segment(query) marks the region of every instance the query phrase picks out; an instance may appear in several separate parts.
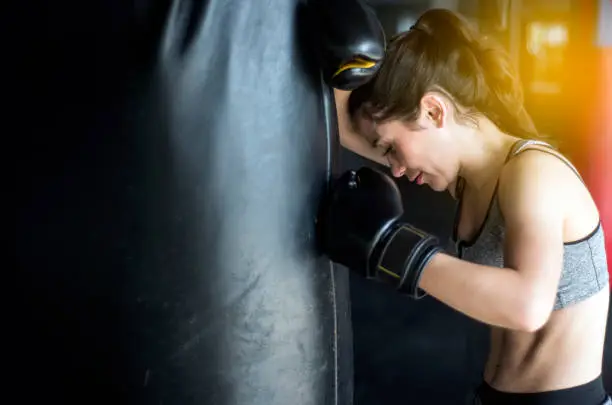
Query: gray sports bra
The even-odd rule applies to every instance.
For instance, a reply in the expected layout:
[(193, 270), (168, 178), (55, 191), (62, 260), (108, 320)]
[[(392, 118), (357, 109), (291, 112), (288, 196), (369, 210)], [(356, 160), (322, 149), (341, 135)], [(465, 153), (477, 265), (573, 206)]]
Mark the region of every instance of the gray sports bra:
[[(564, 243), (564, 262), (553, 310), (558, 310), (586, 299), (608, 286), (609, 276), (608, 272), (603, 230), (600, 222), (594, 231), (583, 239), (571, 242)], [(461, 198), (458, 205), (452, 240), (456, 254), (459, 258), (480, 264), (498, 267), (504, 267), (503, 247), (505, 231), (503, 218), (497, 202), (497, 185), (484, 221), (475, 238), (469, 242), (458, 240), (457, 233), (459, 215), (461, 208)], [(550, 151), (538, 149), (543, 152), (553, 154), (565, 163), (581, 178), (574, 166), (551, 146), (543, 142), (531, 140), (520, 141), (512, 147), (506, 161), (535, 145), (547, 147)]]

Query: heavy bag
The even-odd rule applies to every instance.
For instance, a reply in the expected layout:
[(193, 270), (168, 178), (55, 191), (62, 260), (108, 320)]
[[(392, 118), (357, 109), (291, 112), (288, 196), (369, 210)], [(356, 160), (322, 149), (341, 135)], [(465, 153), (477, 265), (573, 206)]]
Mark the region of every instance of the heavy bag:
[(36, 32), (29, 50), (37, 73), (21, 83), (37, 91), (23, 111), (29, 116), (20, 129), (17, 226), (17, 266), (21, 278), (19, 334), (24, 350), (18, 371), (31, 388), (21, 392), (20, 401), (37, 398), (91, 403), (189, 405), (336, 405), (352, 403), (352, 351), (347, 273), (334, 267), (316, 248), (315, 227), (318, 205), (332, 171), (338, 148), (333, 97), (303, 42), (314, 28), (302, 23), (299, 0), (130, 2), (105, 0), (71, 4), (60, 2), (43, 10), (31, 9), (28, 23)]

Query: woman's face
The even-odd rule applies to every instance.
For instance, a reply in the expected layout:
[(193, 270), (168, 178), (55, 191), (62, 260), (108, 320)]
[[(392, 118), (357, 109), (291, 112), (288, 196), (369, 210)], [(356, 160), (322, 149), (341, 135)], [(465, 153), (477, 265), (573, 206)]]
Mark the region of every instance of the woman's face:
[(407, 176), (410, 180), (420, 185), (426, 184), (436, 191), (445, 191), (457, 179), (460, 165), (456, 138), (451, 135), (453, 125), (445, 125), (443, 117), (437, 117), (429, 111), (423, 110), (416, 122), (408, 123), (398, 120), (381, 123), (377, 123), (373, 120), (364, 116), (359, 119), (358, 126), (360, 131), (388, 160), (392, 174), (396, 177)]

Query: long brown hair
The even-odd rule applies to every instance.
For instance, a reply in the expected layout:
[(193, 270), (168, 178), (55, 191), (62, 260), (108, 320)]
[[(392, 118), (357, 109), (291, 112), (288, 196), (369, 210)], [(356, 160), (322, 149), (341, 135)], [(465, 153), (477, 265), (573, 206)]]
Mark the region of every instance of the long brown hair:
[(349, 101), (349, 112), (353, 117), (363, 106), (367, 107), (367, 112), (379, 121), (394, 119), (413, 121), (418, 117), (420, 100), (427, 91), (440, 91), (455, 105), (455, 119), (473, 120), (479, 114), (486, 116), (502, 131), (515, 136), (533, 138), (538, 136), (535, 126), (524, 106), (522, 86), (508, 53), (499, 45), (480, 34), (466, 19), (451, 11), (443, 9), (431, 9), (424, 13), (409, 31), (398, 34), (389, 41), (385, 59), (376, 77), (365, 85), (352, 92)]

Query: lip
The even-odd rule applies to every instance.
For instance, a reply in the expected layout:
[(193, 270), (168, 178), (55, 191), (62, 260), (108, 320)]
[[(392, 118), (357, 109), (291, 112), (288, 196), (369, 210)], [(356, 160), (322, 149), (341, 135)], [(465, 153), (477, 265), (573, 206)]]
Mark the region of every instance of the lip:
[(417, 176), (415, 180), (416, 180), (417, 185), (423, 185), (424, 183), (423, 176), (423, 172), (420, 172)]
[(422, 176), (423, 172), (419, 171), (414, 176), (410, 177), (409, 176), (409, 181), (412, 182), (414, 182), (421, 178), (422, 181)]

